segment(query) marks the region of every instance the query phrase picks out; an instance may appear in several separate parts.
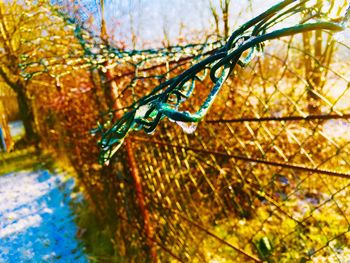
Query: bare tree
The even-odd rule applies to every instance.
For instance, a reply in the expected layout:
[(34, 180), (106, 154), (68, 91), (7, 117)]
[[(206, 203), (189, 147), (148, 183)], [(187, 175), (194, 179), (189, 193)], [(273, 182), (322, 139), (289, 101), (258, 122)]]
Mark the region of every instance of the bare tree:
[[(329, 66), (331, 62), (335, 49), (335, 42), (331, 35), (324, 33), (320, 30), (316, 30), (315, 32), (304, 32), (302, 36), (303, 38), (304, 65), (305, 69), (305, 78), (308, 84), (308, 97), (309, 101), (308, 110), (310, 114), (320, 114), (321, 109), (319, 107), (319, 96), (325, 84)], [(317, 0), (315, 5), (313, 14), (309, 12), (304, 15), (304, 19), (316, 18), (320, 15), (322, 15), (322, 8), (324, 0)], [(346, 1), (339, 5), (339, 6), (336, 12), (338, 16), (346, 5)], [(336, 8), (332, 0), (329, 8), (329, 12), (334, 8)]]
[[(26, 20), (31, 20), (31, 23), (35, 23), (32, 18), (27, 18), (24, 9), (21, 13), (17, 9), (21, 7), (16, 2), (10, 3), (11, 2), (6, 3), (2, 2), (0, 5), (0, 45), (1, 49), (0, 76), (3, 80), (16, 94), (19, 107), (19, 112), (25, 128), (25, 137), (28, 142), (37, 142), (38, 135), (35, 131), (34, 122), (34, 118), (30, 100), (26, 91), (26, 82), (20, 76), (21, 70), (19, 66), (20, 62), (19, 54), (21, 54), (22, 44), (20, 40), (21, 38), (21, 28), (30, 22)], [(14, 15), (16, 12), (23, 14), (19, 17)]]
[[(217, 8), (214, 3), (213, 0), (209, 0), (209, 8), (214, 20), (215, 26), (215, 31), (216, 35), (221, 36), (222, 36), (226, 39), (228, 38), (230, 31), (229, 33), (230, 28), (229, 23), (230, 23), (229, 18), (229, 11), (231, 0), (220, 0), (220, 4), (219, 6), (220, 10), (218, 12)], [(221, 32), (220, 26), (222, 23), (222, 31), (224, 32)]]

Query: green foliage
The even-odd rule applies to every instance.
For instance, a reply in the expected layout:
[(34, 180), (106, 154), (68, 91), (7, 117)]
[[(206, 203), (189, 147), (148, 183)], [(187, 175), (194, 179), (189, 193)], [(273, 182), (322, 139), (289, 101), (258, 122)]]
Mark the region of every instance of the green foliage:
[(270, 241), (268, 237), (264, 236), (266, 237), (262, 237), (258, 242), (256, 246), (257, 246), (257, 249), (260, 256), (264, 261), (273, 262), (268, 260), (269, 255), (272, 253), (272, 249), (273, 249)]
[(99, 262), (103, 261), (114, 262), (121, 262), (118, 256), (114, 255), (113, 236), (113, 232), (109, 229), (108, 225), (102, 223), (101, 219), (96, 216), (96, 212), (92, 210), (90, 206), (84, 201), (75, 206), (74, 210), (77, 216), (76, 218), (76, 222), (79, 228), (78, 237), (84, 242), (85, 246), (85, 251), (88, 255), (91, 262)]

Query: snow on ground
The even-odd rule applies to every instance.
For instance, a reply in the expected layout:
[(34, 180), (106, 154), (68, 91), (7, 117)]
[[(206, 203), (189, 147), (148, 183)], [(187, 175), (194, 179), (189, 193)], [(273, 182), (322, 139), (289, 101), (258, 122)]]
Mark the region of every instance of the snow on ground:
[(74, 217), (69, 206), (70, 198), (70, 194), (73, 184), (72, 180), (64, 181), (62, 176), (50, 174), (47, 170), (33, 172), (23, 171), (0, 176), (0, 263), (5, 262), (80, 262), (87, 262), (80, 244), (75, 237), (77, 228), (73, 221)]

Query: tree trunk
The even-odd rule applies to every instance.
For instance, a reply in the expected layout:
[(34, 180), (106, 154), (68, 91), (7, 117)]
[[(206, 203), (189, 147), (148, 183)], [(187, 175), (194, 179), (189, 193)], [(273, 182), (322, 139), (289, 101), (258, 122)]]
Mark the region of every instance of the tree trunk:
[(6, 152), (11, 150), (12, 144), (12, 140), (8, 123), (7, 117), (5, 111), (4, 106), (2, 101), (0, 101), (0, 125), (1, 133), (0, 140), (1, 138), (0, 145), (2, 150)]
[(20, 86), (19, 85), (17, 92), (17, 99), (19, 107), (19, 111), (21, 118), (22, 119), (25, 131), (25, 140), (28, 142), (37, 144), (38, 142), (38, 136), (35, 131), (33, 123), (34, 118), (32, 109), (28, 102), (24, 89), (24, 87)]

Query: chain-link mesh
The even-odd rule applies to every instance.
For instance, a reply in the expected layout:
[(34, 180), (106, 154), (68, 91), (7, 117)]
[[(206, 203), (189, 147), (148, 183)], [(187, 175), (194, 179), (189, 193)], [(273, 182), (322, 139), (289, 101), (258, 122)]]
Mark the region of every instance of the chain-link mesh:
[[(314, 13), (317, 8), (304, 9), (304, 2), (284, 1), (285, 8), (268, 27), (263, 26), (272, 16), (261, 19), (262, 24), (243, 37), (238, 35), (235, 42), (229, 40), (230, 48), (222, 41), (209, 41), (204, 44), (165, 48), (160, 50), (128, 51), (113, 49), (103, 42), (98, 42), (78, 25), (74, 31), (85, 55), (82, 65), (90, 68), (91, 77), (99, 70), (101, 75), (108, 73), (109, 77), (101, 78), (103, 86), (115, 85), (114, 98), (118, 107), (113, 107), (111, 120), (105, 115), (98, 129), (102, 133), (103, 161), (111, 161), (97, 174), (88, 169), (80, 175), (88, 188), (104, 197), (94, 201), (102, 212), (107, 214), (114, 233), (114, 241), (119, 254), (127, 261), (141, 262), (148, 258), (155, 260), (152, 249), (156, 251), (161, 262), (247, 262), (251, 261), (306, 262), (346, 262), (350, 257), (349, 159), (350, 123), (349, 101), (350, 97), (349, 67), (350, 49), (346, 40), (342, 42), (335, 39), (332, 31), (338, 31), (338, 20), (330, 21), (322, 12)], [(215, 94), (215, 101), (204, 118), (187, 118), (190, 112), (200, 111), (204, 101), (210, 96), (218, 76), (209, 72), (218, 60), (214, 60), (183, 82), (181, 88), (170, 88), (174, 80), (200, 63), (216, 55), (230, 66), (230, 74), (225, 75), (220, 93)], [(260, 45), (257, 56), (239, 51), (235, 56), (231, 55), (241, 46), (247, 44), (247, 49), (258, 46), (254, 39), (265, 34), (271, 25), (286, 28), (281, 18), (289, 19), (289, 15), (297, 15), (304, 25), (315, 18), (318, 26), (273, 38), (262, 53)], [(76, 149), (72, 153), (90, 154), (87, 143), (84, 149)], [(161, 104), (152, 104), (156, 98), (167, 104), (170, 109)], [(129, 139), (125, 146), (121, 143), (124, 138)], [(134, 157), (135, 162), (130, 161), (130, 152)], [(81, 157), (79, 164), (83, 164), (85, 157)], [(137, 130), (142, 128), (152, 135)], [(241, 55), (247, 59), (238, 62)], [(125, 113), (122, 124), (119, 117)], [(113, 152), (116, 144), (119, 151)], [(40, 63), (49, 70), (50, 66)]]
[[(298, 41), (291, 41), (282, 45), (286, 49), (278, 53), (265, 53), (265, 57), (255, 59), (248, 68), (241, 70), (227, 82), (205, 121), (199, 124), (194, 134), (186, 135), (180, 127), (165, 121), (156, 133), (151, 136), (140, 133), (131, 134), (133, 145), (142, 180), (143, 190), (151, 217), (151, 224), (154, 229), (154, 238), (159, 249), (166, 252), (164, 257), (175, 256), (183, 261), (207, 262), (213, 260), (228, 262), (252, 259), (278, 259), (283, 261), (308, 260), (319, 262), (345, 262), (349, 257), (349, 168), (349, 111), (347, 103), (350, 93), (347, 73), (348, 61), (334, 59), (329, 68), (326, 85), (317, 95), (317, 105), (320, 109), (320, 114), (309, 114), (309, 96), (303, 70), (294, 60), (303, 60), (305, 55), (298, 47)], [(133, 181), (120, 180), (118, 192), (133, 191)], [(134, 203), (133, 197), (119, 194), (117, 204)], [(348, 48), (336, 43), (337, 54), (350, 54)], [(122, 226), (129, 230), (135, 223), (129, 217), (129, 224)], [(196, 95), (198, 99), (205, 91), (205, 84)]]
[[(332, 61), (325, 61), (326, 52), (316, 58), (317, 51), (302, 45), (302, 41), (315, 36), (293, 37), (289, 39), (276, 40), (263, 55), (252, 60), (246, 68), (238, 69), (228, 78), (205, 120), (197, 125), (175, 120), (182, 129), (166, 121), (160, 124), (160, 129), (151, 136), (138, 132), (130, 135), (150, 218), (150, 225), (153, 229), (152, 239), (163, 260), (172, 258), (185, 262), (220, 262), (273, 260), (286, 261), (343, 262), (349, 258), (349, 208), (348, 204), (349, 168), (348, 106), (349, 92), (348, 60), (343, 58), (350, 55), (347, 45), (330, 40), (328, 33), (321, 33), (326, 51), (329, 45), (334, 49)], [(147, 88), (152, 87), (159, 76), (170, 78), (179, 74), (171, 65), (158, 66), (150, 72), (137, 63), (136, 76), (116, 77), (118, 87), (126, 87), (125, 83), (132, 83), (128, 93), (123, 94), (123, 101), (129, 101), (128, 106), (144, 95)], [(196, 80), (196, 89), (181, 111), (195, 111), (210, 93), (211, 81), (209, 77)], [(128, 223), (122, 227), (127, 229), (138, 224), (142, 236), (143, 217), (135, 221), (127, 214), (129, 210), (122, 211)], [(119, 184), (119, 192), (132, 191), (134, 183), (126, 179)], [(135, 203), (134, 197), (122, 195), (116, 204)], [(306, 70), (307, 63), (315, 66)], [(312, 46), (317, 43), (309, 40)]]

